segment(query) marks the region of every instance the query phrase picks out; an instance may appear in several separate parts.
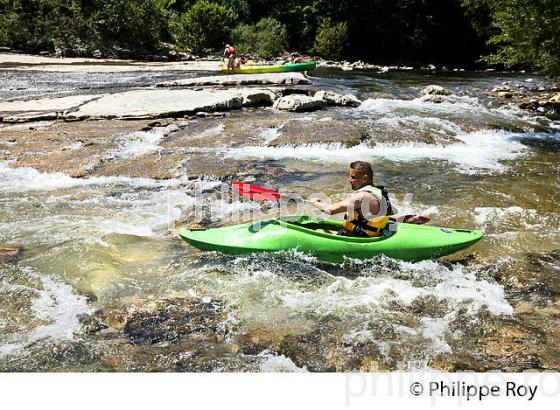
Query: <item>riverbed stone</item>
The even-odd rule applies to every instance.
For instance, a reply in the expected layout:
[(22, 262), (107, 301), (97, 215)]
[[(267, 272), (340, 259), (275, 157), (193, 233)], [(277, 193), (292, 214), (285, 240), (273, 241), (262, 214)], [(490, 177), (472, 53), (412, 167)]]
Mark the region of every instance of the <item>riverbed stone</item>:
[(346, 121), (291, 121), (283, 125), (280, 135), (268, 144), (271, 146), (294, 145), (315, 144), (340, 144), (347, 147), (354, 146), (359, 144), (368, 137), (368, 132), (366, 128), (354, 122)]
[(535, 307), (530, 302), (522, 301), (516, 305), (514, 309), (514, 313), (517, 315), (524, 315), (531, 314), (535, 312)]
[(501, 98), (511, 98), (513, 97), (513, 93), (508, 91), (501, 91), (497, 93), (497, 96)]
[(509, 84), (500, 84), (492, 89), (491, 93), (509, 92), (511, 91), (511, 88)]
[(361, 105), (361, 101), (355, 97), (351, 95), (343, 95), (330, 91), (321, 90), (316, 92), (313, 96), (314, 98), (326, 101), (328, 105), (357, 107), (357, 106)]
[(22, 255), (23, 249), (21, 246), (15, 245), (0, 244), (0, 263), (5, 263), (14, 261)]
[(15, 164), (19, 167), (30, 167), (44, 172), (53, 173), (64, 171), (66, 175), (77, 178), (82, 178), (90, 174), (92, 171), (103, 163), (106, 151), (106, 147), (99, 145), (91, 145), (78, 150), (66, 150), (59, 152), (53, 152), (43, 155), (20, 158)]
[(307, 95), (296, 94), (292, 94), (283, 97), (276, 100), (273, 106), (275, 109), (280, 110), (296, 112), (304, 112), (315, 111), (323, 108), (327, 105), (326, 101), (312, 97)]
[(554, 105), (556, 105), (560, 106), (560, 93), (556, 94), (549, 99), (548, 102)]
[(421, 90), (421, 95), (450, 95), (449, 90), (441, 86), (437, 85), (430, 85)]
[(239, 91), (242, 98), (242, 106), (247, 107), (251, 107), (268, 106), (272, 105), (277, 98), (279, 98), (279, 94), (271, 90), (254, 90), (247, 89)]
[(147, 303), (130, 313), (123, 328), (123, 332), (129, 340), (135, 344), (151, 344), (161, 342), (177, 343), (181, 338), (194, 337), (201, 339), (216, 339), (219, 334), (224, 332), (219, 327), (220, 321), (224, 319), (223, 312), (223, 307), (220, 301), (212, 300), (185, 298), (177, 298), (164, 299)]

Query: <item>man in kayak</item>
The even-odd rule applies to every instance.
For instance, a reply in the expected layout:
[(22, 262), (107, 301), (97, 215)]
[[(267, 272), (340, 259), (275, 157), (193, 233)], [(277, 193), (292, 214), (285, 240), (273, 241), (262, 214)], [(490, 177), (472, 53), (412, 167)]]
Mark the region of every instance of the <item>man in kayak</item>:
[[(228, 72), (233, 71), (234, 64), (235, 60), (235, 51), (234, 47), (228, 44), (226, 44), (223, 54), (224, 64), (225, 62), (227, 65), (227, 70)], [(226, 59), (227, 59), (227, 63), (226, 63)]]
[(330, 215), (345, 212), (343, 227), (337, 234), (347, 236), (368, 237), (381, 236), (389, 221), (390, 216), (393, 212), (388, 196), (382, 189), (373, 186), (373, 171), (371, 166), (368, 162), (360, 161), (350, 163), (349, 182), (354, 193), (346, 200), (329, 205), (319, 200), (312, 201), (312, 205), (325, 213)]

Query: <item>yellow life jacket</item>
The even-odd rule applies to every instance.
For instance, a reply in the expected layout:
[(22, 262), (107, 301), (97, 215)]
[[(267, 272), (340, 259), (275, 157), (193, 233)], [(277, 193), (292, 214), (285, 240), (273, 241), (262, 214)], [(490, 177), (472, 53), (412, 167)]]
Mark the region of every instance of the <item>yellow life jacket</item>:
[[(361, 212), (361, 209), (357, 210), (354, 210), (351, 219), (347, 212), (344, 217), (343, 227), (345, 231), (353, 236), (366, 237), (372, 237), (381, 236), (383, 230), (389, 222), (389, 214), (377, 216), (370, 220), (366, 219)], [(381, 190), (370, 185), (367, 185), (356, 191), (359, 192), (367, 192), (374, 196), (379, 201), (381, 205), (386, 203), (386, 201), (382, 194)], [(383, 206), (381, 206), (381, 210), (383, 210)]]

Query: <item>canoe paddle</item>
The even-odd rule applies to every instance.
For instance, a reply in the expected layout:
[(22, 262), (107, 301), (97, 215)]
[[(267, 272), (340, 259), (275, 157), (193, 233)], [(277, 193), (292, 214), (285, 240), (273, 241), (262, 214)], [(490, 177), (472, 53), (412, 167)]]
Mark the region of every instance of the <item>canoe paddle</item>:
[[(278, 200), (283, 196), (279, 193), (262, 187), (239, 181), (235, 181), (231, 184), (239, 194), (252, 200), (263, 201), (276, 201)], [(397, 217), (393, 215), (392, 219), (398, 222), (402, 222), (412, 224), (417, 224), (419, 225), (428, 223), (430, 221), (429, 217), (418, 215), (408, 214), (406, 215)], [(303, 199), (304, 202), (311, 202), (311, 201)]]
[(271, 190), (254, 185), (238, 181), (233, 181), (232, 185), (237, 192), (242, 196), (246, 197), (252, 200), (271, 201), (275, 201), (281, 199), (281, 194), (278, 193)]

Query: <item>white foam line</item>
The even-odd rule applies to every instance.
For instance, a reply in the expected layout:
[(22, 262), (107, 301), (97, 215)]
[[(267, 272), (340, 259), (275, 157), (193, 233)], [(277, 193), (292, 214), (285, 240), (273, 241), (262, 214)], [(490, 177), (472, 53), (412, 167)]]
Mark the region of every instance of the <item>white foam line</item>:
[[(104, 177), (74, 178), (60, 172), (54, 173), (43, 173), (31, 167), (11, 168), (8, 166), (8, 162), (0, 162), (0, 192), (51, 191), (61, 189), (81, 187), (112, 186), (117, 186), (124, 185), (139, 188), (146, 188), (169, 187), (190, 185), (197, 184), (189, 180), (187, 176), (177, 179), (157, 180), (146, 178), (112, 177)], [(206, 182), (211, 185), (219, 182), (210, 180)]]
[(177, 125), (170, 125), (166, 127), (156, 127), (148, 131), (138, 131), (126, 134), (120, 138), (120, 144), (119, 148), (109, 153), (109, 157), (115, 159), (132, 158), (160, 151), (159, 144), (163, 137), (169, 133), (178, 129)]
[(281, 134), (279, 128), (267, 128), (262, 131), (259, 135), (259, 137), (262, 141), (264, 145), (268, 145), (269, 144), (278, 138)]
[(265, 350), (258, 354), (257, 357), (262, 360), (260, 367), (260, 371), (265, 372), (307, 372), (307, 369), (298, 367), (291, 359), (283, 355), (277, 355), (267, 350)]
[(410, 162), (420, 160), (436, 160), (454, 163), (462, 173), (473, 173), (477, 170), (486, 170), (502, 172), (506, 169), (500, 161), (515, 159), (527, 152), (527, 147), (513, 139), (521, 134), (499, 131), (492, 131), (486, 130), (455, 136), (464, 143), (447, 145), (425, 144), (412, 142), (403, 144), (380, 144), (370, 148), (364, 143), (351, 147), (347, 147), (340, 143), (328, 144), (318, 144), (286, 145), (277, 147), (259, 146), (253, 146), (238, 148), (228, 148), (223, 150), (224, 155), (234, 158), (268, 158), (277, 160), (288, 159), (342, 163), (347, 163), (359, 158), (371, 159), (380, 158), (398, 162)]
[(510, 122), (514, 122), (521, 126), (529, 124), (533, 127), (537, 126), (541, 127), (544, 120), (552, 129), (560, 128), (553, 121), (541, 119), (529, 115), (518, 107), (502, 106), (495, 108), (490, 108), (481, 104), (478, 98), (463, 96), (452, 95), (448, 96), (442, 96), (443, 101), (439, 103), (431, 102), (422, 98), (417, 98), (410, 100), (378, 98), (365, 100), (361, 105), (350, 112), (350, 115), (361, 117), (365, 114), (376, 117), (374, 119), (375, 123), (384, 117), (397, 118), (407, 114), (442, 115), (460, 117), (468, 119), (498, 118)]

